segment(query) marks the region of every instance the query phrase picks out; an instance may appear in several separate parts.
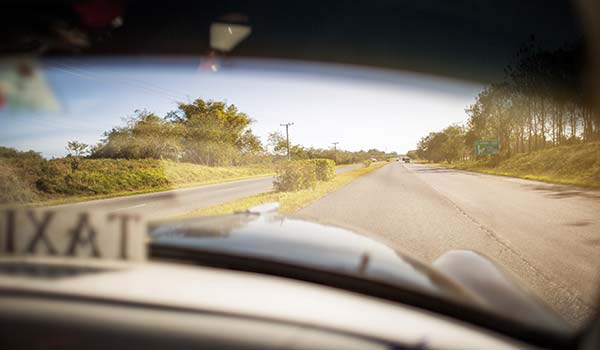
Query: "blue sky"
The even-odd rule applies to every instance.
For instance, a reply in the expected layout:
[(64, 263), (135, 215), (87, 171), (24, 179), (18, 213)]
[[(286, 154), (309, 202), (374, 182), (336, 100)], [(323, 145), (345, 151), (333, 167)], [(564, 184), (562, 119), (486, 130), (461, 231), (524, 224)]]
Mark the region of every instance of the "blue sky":
[(146, 109), (162, 116), (177, 107), (177, 101), (190, 101), (198, 97), (205, 99), (224, 100), (236, 106), (256, 121), (251, 127), (264, 142), (269, 132), (284, 129), (278, 125), (287, 121), (296, 123), (290, 129), (291, 141), (306, 146), (331, 147), (331, 142), (339, 142), (338, 147), (349, 150), (376, 148), (402, 153), (415, 147), (417, 141), (430, 131), (439, 130), (452, 123), (462, 123), (467, 119), (464, 110), (473, 100), (482, 87), (476, 84), (437, 78), (405, 72), (387, 71), (351, 66), (312, 64), (297, 62), (240, 60), (219, 63), (216, 72), (204, 61), (192, 58), (173, 58), (151, 59), (130, 58), (115, 60), (88, 59), (84, 60), (55, 59), (42, 62), (43, 74), (60, 106), (59, 111), (37, 112), (9, 109), (0, 110), (0, 144), (23, 150), (33, 149), (48, 157), (64, 156), (67, 140), (77, 140), (92, 144), (98, 142), (103, 132), (123, 123), (123, 118), (131, 116), (136, 109)]

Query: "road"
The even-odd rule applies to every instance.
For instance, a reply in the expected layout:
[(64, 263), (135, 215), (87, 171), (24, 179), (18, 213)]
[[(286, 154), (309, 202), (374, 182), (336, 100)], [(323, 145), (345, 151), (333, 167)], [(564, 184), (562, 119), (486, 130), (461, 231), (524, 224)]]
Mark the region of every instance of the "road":
[(452, 170), (446, 168), (395, 162), (360, 178), (308, 206), (295, 214), (301, 217), (349, 228), (384, 242), (399, 251), (429, 263), (450, 249), (473, 249), (486, 255), (508, 270), (523, 284), (562, 314), (571, 323), (578, 325), (591, 315), (600, 283), (600, 221), (600, 192), (573, 187)]
[[(125, 211), (132, 213), (141, 214), (150, 219), (156, 219), (186, 212), (205, 207), (272, 190), (273, 186), (273, 176), (263, 177), (188, 188), (106, 199), (54, 206), (52, 208), (56, 209), (99, 210), (112, 212)], [(336, 173), (354, 169), (363, 166), (359, 164), (354, 164), (337, 168)]]

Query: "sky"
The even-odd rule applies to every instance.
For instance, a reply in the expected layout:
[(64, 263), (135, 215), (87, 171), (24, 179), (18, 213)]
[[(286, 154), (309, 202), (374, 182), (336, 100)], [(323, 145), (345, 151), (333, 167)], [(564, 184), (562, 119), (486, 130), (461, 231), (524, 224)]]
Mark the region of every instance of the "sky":
[[(123, 124), (123, 119), (133, 115), (136, 109), (145, 109), (161, 116), (177, 108), (177, 102), (190, 102), (196, 98), (225, 101), (236, 106), (254, 120), (251, 128), (265, 143), (269, 132), (285, 130), (279, 124), (291, 122), (290, 137), (292, 143), (309, 147), (330, 148), (333, 142), (339, 142), (338, 148), (354, 151), (376, 148), (390, 152), (404, 153), (415, 148), (419, 139), (432, 131), (438, 131), (451, 124), (466, 122), (465, 108), (474, 102), (476, 94), (483, 88), (479, 84), (427, 76), (408, 72), (390, 71), (361, 67), (297, 62), (244, 60), (228, 61), (209, 61), (192, 58), (168, 58), (154, 59), (131, 58), (127, 59), (51, 59), (40, 63), (39, 77), (48, 88), (44, 98), (53, 100), (49, 104), (30, 102), (35, 107), (44, 111), (34, 111), (30, 108), (6, 106), (0, 110), (0, 145), (25, 150), (36, 150), (48, 158), (65, 156), (67, 141), (74, 140), (95, 145), (107, 130)], [(36, 90), (35, 96), (43, 96)]]

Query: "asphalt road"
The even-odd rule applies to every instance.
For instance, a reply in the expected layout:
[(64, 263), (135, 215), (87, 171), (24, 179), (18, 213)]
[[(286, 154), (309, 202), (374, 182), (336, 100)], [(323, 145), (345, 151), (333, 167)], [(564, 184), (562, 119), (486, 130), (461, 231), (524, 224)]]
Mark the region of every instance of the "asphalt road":
[[(149, 219), (157, 219), (206, 207), (220, 203), (272, 190), (274, 185), (272, 176), (223, 183), (144, 194), (121, 197), (54, 206), (55, 209), (100, 210), (112, 212), (126, 211), (130, 213), (142, 214)], [(357, 164), (336, 168), (337, 173), (361, 167), (362, 165)]]
[(581, 324), (592, 313), (600, 283), (600, 192), (581, 188), (451, 170), (446, 168), (395, 162), (354, 181), (348, 185), (320, 199), (297, 213), (301, 217), (349, 228), (379, 240), (400, 251), (425, 262), (431, 262), (449, 249), (473, 249), (486, 255), (498, 263), (575, 325)]

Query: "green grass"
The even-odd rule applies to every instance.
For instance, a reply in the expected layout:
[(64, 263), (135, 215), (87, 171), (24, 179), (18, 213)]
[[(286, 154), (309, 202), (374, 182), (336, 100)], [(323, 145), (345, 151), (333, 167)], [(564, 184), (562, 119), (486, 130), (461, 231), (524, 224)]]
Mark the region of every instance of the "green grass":
[(591, 187), (600, 187), (600, 142), (589, 143), (567, 146), (556, 147), (529, 153), (517, 154), (508, 159), (502, 161), (496, 166), (491, 166), (483, 162), (465, 162), (453, 164), (440, 164), (440, 165), (457, 169), (479, 172), (489, 174), (515, 177), (546, 182)]
[(421, 164), (425, 164), (429, 163), (425, 160), (419, 159), (418, 159), (411, 160), (411, 163)]
[(223, 183), (273, 175), (273, 173), (269, 173), (262, 175), (254, 175), (243, 177), (234, 177), (223, 179), (217, 179), (209, 181), (202, 181), (178, 184), (161, 187), (156, 187), (137, 190), (125, 191), (104, 194), (88, 195), (77, 196), (79, 195), (69, 196), (58, 196), (40, 200), (38, 196), (35, 200), (30, 201), (27, 205), (36, 206), (43, 206), (56, 205), (81, 202), (93, 200), (104, 199), (128, 196), (165, 191), (182, 188), (187, 188), (213, 184)]
[[(225, 182), (272, 175), (274, 170), (269, 166), (225, 167), (211, 167), (187, 163), (151, 159), (139, 160), (111, 159), (82, 159), (77, 170), (72, 172), (70, 159), (61, 158), (44, 162), (38, 171), (27, 178), (20, 175), (27, 167), (7, 162), (0, 162), (0, 183), (8, 184), (0, 196), (1, 202), (40, 205), (51, 205), (153, 192)], [(26, 181), (18, 181), (23, 177)]]
[(338, 168), (340, 168), (351, 166), (360, 164), (358, 163), (352, 163), (350, 164), (339, 164), (335, 166), (336, 170)]
[(177, 216), (177, 218), (227, 214), (240, 211), (244, 211), (251, 207), (262, 204), (272, 202), (279, 202), (280, 206), (279, 213), (292, 213), (304, 207), (327, 194), (336, 190), (344, 186), (357, 178), (373, 171), (387, 164), (388, 163), (379, 163), (368, 167), (358, 168), (337, 174), (333, 180), (326, 182), (318, 182), (316, 186), (312, 189), (308, 189), (292, 192), (278, 192), (272, 191), (250, 196), (204, 208), (196, 210)]

